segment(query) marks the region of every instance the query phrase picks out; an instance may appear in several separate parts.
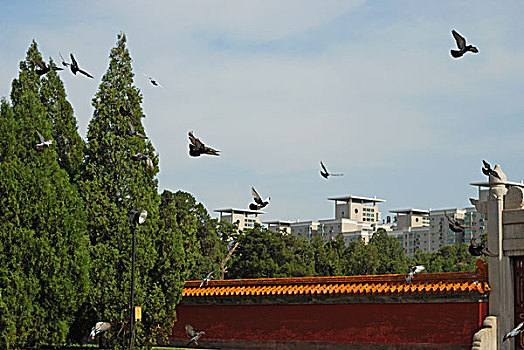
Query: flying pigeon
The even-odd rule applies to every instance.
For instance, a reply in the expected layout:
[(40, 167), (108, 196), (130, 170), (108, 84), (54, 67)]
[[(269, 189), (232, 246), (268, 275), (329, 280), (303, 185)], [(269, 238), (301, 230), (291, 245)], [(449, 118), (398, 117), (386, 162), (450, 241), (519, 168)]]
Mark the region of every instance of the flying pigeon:
[(254, 188), (253, 186), (251, 191), (254, 198), (254, 202), (256, 203), (252, 203), (249, 205), (249, 209), (254, 210), (259, 210), (265, 207), (269, 204), (270, 198), (270, 197), (265, 198), (267, 199), (262, 200), (260, 196)]
[(137, 123), (139, 123), (139, 120), (135, 117), (133, 116), (131, 112), (130, 107), (127, 101), (124, 101), (125, 108), (122, 106), (119, 107), (119, 111), (121, 115), (125, 117), (129, 117), (135, 121)]
[(487, 176), (491, 176), (490, 175), (499, 179), (500, 180), (501, 178), (499, 174), (494, 170), (491, 167), (489, 163), (488, 163), (484, 160), (482, 160), (484, 166), (482, 169), (483, 174)]
[(411, 281), (415, 274), (422, 272), (425, 268), (425, 266), (421, 265), (417, 265), (419, 266), (409, 266), (408, 269), (408, 273), (406, 277), (406, 281), (407, 283), (411, 283)]
[(444, 210), (444, 213), (449, 222), (449, 227), (453, 232), (460, 233), (464, 231), (464, 229), (469, 229), (474, 227), (475, 226), (466, 225), (464, 224), (464, 220), (462, 219), (455, 219), (451, 218)]
[(471, 255), (476, 256), (480, 256), (485, 255), (491, 257), (498, 257), (498, 255), (490, 252), (485, 246), (484, 244), (480, 243), (476, 243), (475, 239), (472, 238), (468, 250)]
[(65, 66), (69, 65), (72, 73), (73, 73), (75, 76), (77, 72), (79, 72), (90, 78), (94, 78), (90, 74), (80, 69), (77, 62), (74, 57), (72, 53), (70, 55), (72, 62), (70, 63), (69, 64), (63, 61), (62, 64), (67, 65)]
[(93, 328), (91, 330), (88, 340), (89, 343), (93, 342), (95, 338), (95, 336), (110, 329), (111, 328), (111, 324), (107, 322), (97, 322)]
[(510, 338), (517, 336), (524, 328), (524, 322), (520, 322), (516, 327), (509, 332), (503, 337), (503, 341), (505, 341)]
[(37, 130), (35, 130), (40, 142), (36, 144), (34, 146), (36, 150), (40, 151), (44, 149), (45, 147), (49, 147), (53, 142), (53, 140), (52, 139), (48, 140), (44, 140), (44, 139), (41, 133)]
[(452, 30), (452, 34), (455, 39), (459, 50), (451, 50), (451, 55), (455, 58), (459, 58), (463, 56), (466, 52), (470, 51), (474, 53), (478, 53), (478, 49), (474, 46), (470, 45), (466, 45), (466, 41), (464, 37), (463, 37), (458, 33), (454, 30)]
[(328, 179), (329, 176), (342, 176), (345, 174), (335, 174), (329, 173), (327, 169), (323, 163), (322, 161), (320, 162), (322, 169), (320, 172), (321, 176), (322, 176), (327, 179)]
[(55, 71), (59, 71), (64, 69), (54, 66), (47, 66), (47, 65), (36, 58), (34, 58), (34, 62), (40, 67), (40, 69), (36, 69), (36, 73), (40, 76), (44, 75), (50, 71), (52, 70)]
[(158, 81), (148, 75), (144, 73), (143, 72), (144, 76), (145, 76), (149, 79), (152, 85), (157, 86), (162, 88), (162, 87), (158, 82)]
[(186, 324), (185, 329), (186, 327), (186, 333), (190, 340), (187, 344), (186, 346), (188, 346), (194, 343), (197, 345), (198, 345), (198, 340), (206, 333), (203, 331), (196, 331), (190, 324)]
[(61, 52), (59, 52), (59, 54), (61, 58), (62, 62), (61, 62), (64, 67), (66, 67), (70, 66), (70, 63), (66, 62), (62, 55), (61, 56)]
[(132, 124), (128, 121), (126, 122), (128, 123), (130, 130), (128, 131), (128, 135), (132, 136), (136, 136), (145, 139), (149, 138), (148, 137), (136, 131), (135, 130)]
[(203, 143), (197, 138), (193, 135), (192, 131), (191, 130), (188, 134), (190, 142), (189, 147), (189, 155), (193, 157), (197, 157), (203, 154), (206, 154), (219, 156), (219, 151), (207, 146)]
[(140, 152), (139, 152), (132, 156), (131, 155), (131, 159), (137, 162), (141, 161), (145, 161), (147, 166), (150, 168), (154, 168), (154, 165), (150, 157)]
[(199, 288), (203, 287), (203, 286), (205, 287), (209, 281), (213, 278), (213, 272), (210, 272), (201, 282), (199, 286)]

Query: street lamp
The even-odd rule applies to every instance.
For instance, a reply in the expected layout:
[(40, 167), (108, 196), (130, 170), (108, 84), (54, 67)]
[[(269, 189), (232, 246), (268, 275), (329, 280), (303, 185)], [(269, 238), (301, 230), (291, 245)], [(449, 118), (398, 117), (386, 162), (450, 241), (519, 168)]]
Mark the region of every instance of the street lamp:
[(135, 259), (135, 252), (136, 230), (136, 226), (145, 222), (147, 215), (147, 210), (133, 210), (135, 209), (129, 211), (129, 215), (128, 222), (129, 222), (132, 235), (132, 256), (131, 279), (131, 290), (130, 315), (131, 313), (130, 322), (130, 345), (129, 349), (132, 350), (134, 345), (133, 343), (134, 337), (134, 281)]

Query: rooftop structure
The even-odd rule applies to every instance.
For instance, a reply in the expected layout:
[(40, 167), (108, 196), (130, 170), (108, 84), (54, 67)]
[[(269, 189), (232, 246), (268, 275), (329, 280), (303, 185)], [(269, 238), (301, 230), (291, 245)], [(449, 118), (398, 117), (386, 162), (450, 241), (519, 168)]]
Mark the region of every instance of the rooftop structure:
[(282, 232), (288, 234), (292, 233), (291, 232), (291, 224), (295, 222), (292, 221), (278, 220), (274, 220), (272, 221), (268, 221), (262, 222), (267, 225), (268, 229), (273, 231), (276, 232)]
[(256, 210), (245, 209), (235, 208), (226, 208), (224, 209), (217, 209), (213, 211), (220, 213), (219, 220), (228, 222), (232, 224), (237, 224), (239, 230), (243, 230), (245, 228), (249, 229), (254, 228), (255, 223), (261, 224), (258, 215), (265, 214), (267, 212)]

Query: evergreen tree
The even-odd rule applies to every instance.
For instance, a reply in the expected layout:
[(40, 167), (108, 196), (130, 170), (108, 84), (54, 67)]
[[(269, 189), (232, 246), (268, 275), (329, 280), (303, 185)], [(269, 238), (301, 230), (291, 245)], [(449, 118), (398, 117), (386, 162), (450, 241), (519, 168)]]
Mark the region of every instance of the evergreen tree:
[[(146, 222), (137, 228), (136, 239), (135, 305), (143, 307), (142, 322), (137, 323), (136, 344), (145, 344), (152, 335), (155, 328), (165, 323), (164, 313), (159, 308), (167, 302), (173, 302), (176, 298), (167, 298), (162, 294), (164, 277), (153, 270), (158, 267), (161, 256), (170, 255), (178, 248), (169, 246), (175, 244), (176, 232), (160, 231), (159, 220), (160, 197), (157, 191), (157, 160), (152, 143), (148, 140), (128, 134), (129, 129), (128, 122), (133, 123), (135, 131), (145, 134), (141, 121), (144, 116), (141, 107), (142, 97), (139, 90), (134, 86), (131, 58), (126, 46), (126, 37), (122, 33), (117, 36), (116, 46), (111, 50), (109, 66), (93, 100), (94, 114), (89, 124), (84, 166), (81, 178), (81, 187), (85, 196), (94, 267), (92, 277), (95, 285), (85, 312), (85, 323), (91, 325), (100, 320), (116, 323), (128, 324), (130, 316), (131, 262), (131, 248), (132, 238), (128, 221), (128, 211), (132, 209), (145, 209), (149, 213)], [(128, 328), (117, 337), (115, 332), (107, 334), (110, 342), (124, 344), (129, 340)], [(147, 156), (154, 162), (152, 168), (142, 161), (136, 162), (130, 158), (139, 152)], [(134, 119), (120, 112), (121, 108), (129, 108)]]
[(59, 166), (56, 145), (37, 151), (33, 146), (39, 141), (34, 131), (38, 130), (46, 139), (53, 137), (53, 121), (44, 104), (40, 78), (35, 72), (35, 59), (43, 61), (34, 41), (29, 49), (25, 60), (20, 63), (19, 77), (12, 82), (11, 107), (5, 99), (1, 103), (0, 122), (0, 150), (0, 202), (3, 212), (3, 219), (0, 223), (0, 265), (2, 269), (0, 280), (0, 348), (6, 348), (37, 345), (44, 343), (64, 344), (75, 314), (89, 291), (88, 271), (90, 264), (83, 202), (76, 189), (69, 181), (69, 175)]
[[(71, 105), (66, 99), (66, 95), (63, 83), (56, 72), (52, 70), (41, 80), (41, 100), (45, 107), (53, 127), (53, 132), (52, 134), (60, 166), (69, 174), (73, 181), (79, 174), (80, 168), (82, 164), (85, 144), (78, 132), (77, 121), (73, 114), (73, 110)], [(51, 60), (48, 65), (55, 65)]]
[(400, 243), (396, 238), (389, 236), (384, 229), (379, 229), (373, 236), (369, 244), (370, 247), (376, 247), (378, 254), (378, 265), (375, 274), (398, 274), (405, 273), (410, 263), (409, 259), (406, 254)]

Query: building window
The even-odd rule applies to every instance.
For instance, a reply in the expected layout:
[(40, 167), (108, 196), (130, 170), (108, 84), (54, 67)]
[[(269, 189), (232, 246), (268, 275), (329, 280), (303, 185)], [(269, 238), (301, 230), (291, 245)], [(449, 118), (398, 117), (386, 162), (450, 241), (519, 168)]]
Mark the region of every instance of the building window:
[(358, 208), (355, 208), (354, 211), (356, 215), (358, 212)]

